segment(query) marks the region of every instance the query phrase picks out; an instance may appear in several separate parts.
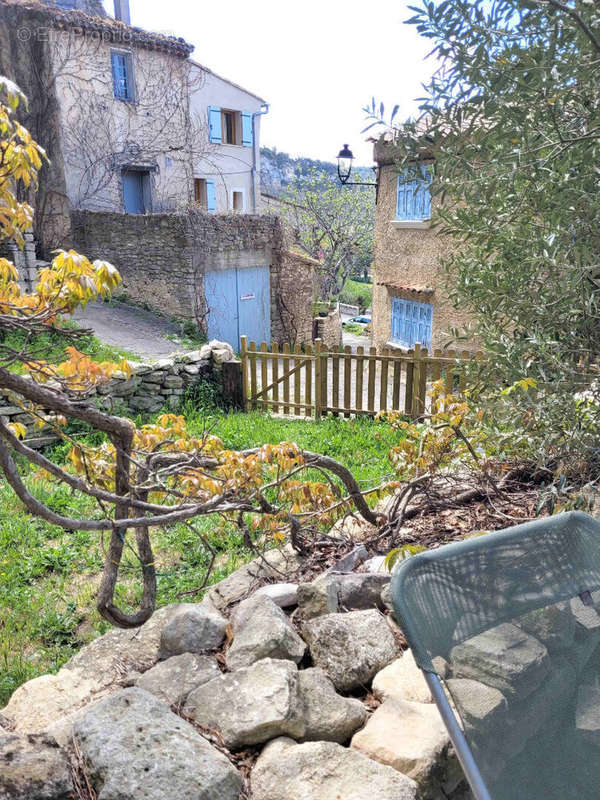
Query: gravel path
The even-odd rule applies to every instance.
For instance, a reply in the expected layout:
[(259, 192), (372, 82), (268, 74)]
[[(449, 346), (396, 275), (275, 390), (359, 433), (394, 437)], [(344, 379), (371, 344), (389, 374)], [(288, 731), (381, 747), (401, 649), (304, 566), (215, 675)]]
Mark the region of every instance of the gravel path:
[[(111, 301), (110, 303), (100, 302), (92, 302), (84, 309), (79, 309), (73, 317), (80, 325), (91, 328), (100, 340), (110, 345), (120, 347), (135, 353), (144, 359), (154, 359), (166, 356), (174, 352), (188, 349), (181, 342), (179, 336), (181, 332), (180, 326), (157, 314), (121, 302)], [(167, 338), (167, 336), (176, 336), (177, 340)]]

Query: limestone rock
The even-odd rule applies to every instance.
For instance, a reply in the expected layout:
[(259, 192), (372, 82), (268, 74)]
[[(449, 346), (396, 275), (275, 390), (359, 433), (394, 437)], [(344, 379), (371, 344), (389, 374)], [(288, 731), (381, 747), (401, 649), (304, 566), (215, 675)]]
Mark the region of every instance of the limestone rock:
[(482, 732), (501, 723), (506, 715), (508, 705), (505, 697), (499, 690), (474, 680), (457, 678), (446, 681), (448, 688), (466, 729), (473, 728), (478, 732)]
[(240, 604), (235, 611), (232, 622), (234, 639), (226, 658), (228, 669), (233, 670), (246, 666), (265, 658), (291, 660), (299, 663), (306, 650), (306, 644), (296, 632), (283, 611), (268, 597), (255, 594)]
[(416, 800), (416, 783), (390, 767), (378, 763), (353, 750), (345, 748), (333, 742), (314, 742), (298, 744), (287, 738), (282, 738), (270, 743), (262, 752), (252, 772), (251, 779), (253, 800), (356, 800)]
[(550, 653), (570, 648), (574, 638), (576, 621), (569, 604), (565, 602), (556, 604), (530, 612), (519, 619), (518, 624), (522, 629), (533, 636), (545, 646)]
[(100, 702), (75, 724), (75, 733), (83, 755), (88, 763), (92, 782), (100, 800), (116, 798), (120, 800), (167, 800), (172, 797), (181, 800), (238, 800), (242, 783), (240, 775), (225, 756), (213, 747), (185, 721), (171, 712), (167, 706), (152, 695), (138, 688), (129, 688), (122, 691)]
[(267, 551), (259, 558), (253, 560), (210, 588), (207, 592), (207, 596), (218, 610), (222, 611), (229, 605), (249, 595), (261, 578), (275, 578), (281, 580), (282, 576), (295, 572), (301, 564), (301, 558), (289, 545), (280, 550), (275, 548)]
[(582, 734), (586, 740), (600, 748), (600, 687), (594, 685), (584, 684), (579, 687), (577, 697), (577, 702), (575, 720), (578, 733)]
[(381, 700), (385, 700), (389, 697), (399, 699), (423, 703), (433, 703), (433, 698), (421, 671), (416, 664), (411, 650), (406, 650), (402, 656), (391, 663), (378, 673), (373, 680), (372, 689), (374, 695)]
[(269, 597), (277, 605), (282, 608), (288, 608), (297, 605), (298, 584), (292, 583), (278, 583), (274, 584), (268, 584), (262, 587), (255, 592), (256, 595)]
[(21, 736), (11, 733), (1, 732), (0, 737), (0, 800), (69, 800), (73, 795), (73, 786), (68, 761), (53, 741), (42, 735)]
[(327, 614), (338, 612), (338, 604), (337, 587), (335, 582), (330, 581), (326, 578), (320, 577), (313, 582), (300, 584), (298, 588), (298, 604), (302, 618), (308, 620)]
[(228, 747), (233, 748), (262, 743), (282, 734), (300, 738), (305, 730), (302, 705), (298, 692), (298, 671), (294, 662), (270, 659), (265, 659), (250, 666), (221, 676), (198, 688), (189, 695), (184, 709), (185, 713), (201, 725), (219, 732)]
[(303, 631), (315, 665), (321, 667), (329, 676), (338, 690), (347, 690), (367, 685), (373, 676), (397, 657), (398, 649), (393, 634), (385, 619), (377, 610), (366, 610), (339, 614), (330, 614), (316, 618), (305, 623)]
[(159, 663), (136, 679), (134, 685), (154, 695), (169, 705), (177, 706), (184, 702), (190, 692), (221, 674), (216, 659), (210, 656), (199, 655), (191, 653), (184, 653)]
[(550, 662), (546, 648), (533, 637), (511, 624), (505, 623), (469, 639), (461, 644), (454, 647), (451, 652), (451, 667), (455, 676), (474, 679), (496, 688), (506, 696), (523, 698), (535, 690), (543, 681), (550, 668)]
[(196, 653), (204, 651), (217, 649), (223, 642), (228, 621), (209, 603), (204, 602), (199, 604), (188, 603), (181, 604), (162, 631), (160, 643), (160, 657), (163, 658), (188, 652)]
[(363, 567), (366, 572), (371, 573), (382, 573), (386, 574), (388, 571), (385, 565), (386, 556), (375, 556), (371, 558), (364, 562)]
[(388, 699), (373, 714), (363, 729), (354, 735), (350, 746), (377, 761), (390, 766), (415, 780), (424, 796), (428, 797), (433, 794), (446, 782), (447, 764), (450, 751), (450, 740), (436, 706), (432, 704), (414, 703), (402, 700)]
[(298, 691), (302, 701), (305, 726), (303, 741), (333, 741), (341, 744), (347, 741), (367, 720), (367, 710), (359, 700), (338, 695), (330, 678), (319, 668), (310, 668), (299, 672)]
[(391, 575), (383, 573), (352, 573), (337, 577), (338, 604), (341, 609), (356, 610), (378, 608), (384, 611), (385, 607), (381, 599), (381, 594), (384, 587), (390, 583)]

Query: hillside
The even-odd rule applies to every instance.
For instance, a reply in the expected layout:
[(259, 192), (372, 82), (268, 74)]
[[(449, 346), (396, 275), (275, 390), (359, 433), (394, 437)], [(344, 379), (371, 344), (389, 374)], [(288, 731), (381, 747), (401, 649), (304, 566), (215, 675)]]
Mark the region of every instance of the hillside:
[[(276, 149), (278, 148), (261, 147), (261, 190), (269, 194), (278, 195), (282, 189), (293, 183), (299, 178), (306, 177), (315, 169), (328, 175), (333, 179), (337, 179), (337, 163), (312, 159), (305, 157), (292, 158), (288, 153)], [(356, 176), (361, 176), (361, 180), (373, 180), (373, 173), (371, 167), (355, 167)]]

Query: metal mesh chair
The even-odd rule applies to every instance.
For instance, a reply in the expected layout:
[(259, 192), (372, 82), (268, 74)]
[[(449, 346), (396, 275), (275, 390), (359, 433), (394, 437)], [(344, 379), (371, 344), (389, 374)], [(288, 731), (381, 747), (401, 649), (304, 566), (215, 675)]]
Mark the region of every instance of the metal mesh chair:
[(449, 545), (410, 558), (397, 569), (392, 580), (392, 600), (401, 627), (430, 688), (477, 800), (577, 800), (600, 797), (600, 521), (580, 512), (568, 512)]

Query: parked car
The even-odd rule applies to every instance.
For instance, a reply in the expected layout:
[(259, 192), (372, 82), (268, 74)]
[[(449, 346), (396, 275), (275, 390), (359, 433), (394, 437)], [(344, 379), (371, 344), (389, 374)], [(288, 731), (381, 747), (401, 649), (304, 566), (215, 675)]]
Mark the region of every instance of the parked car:
[(352, 323), (363, 325), (367, 325), (371, 323), (371, 318), (363, 315), (364, 316), (358, 316), (350, 319), (349, 322)]

